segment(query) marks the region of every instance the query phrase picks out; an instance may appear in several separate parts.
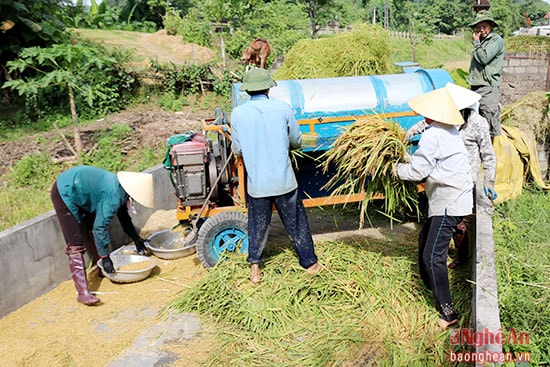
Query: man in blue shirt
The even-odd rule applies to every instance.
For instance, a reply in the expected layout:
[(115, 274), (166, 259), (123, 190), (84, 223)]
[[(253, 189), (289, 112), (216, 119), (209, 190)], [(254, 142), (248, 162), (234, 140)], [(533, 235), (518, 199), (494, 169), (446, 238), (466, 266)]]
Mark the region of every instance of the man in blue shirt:
[(300, 149), (302, 139), (300, 130), (291, 108), (288, 104), (282, 101), (269, 99), (269, 89), (277, 85), (267, 70), (259, 68), (247, 71), (239, 90), (248, 92), (251, 100), (235, 108), (231, 114), (232, 152), (243, 159), (247, 176), (246, 197), (248, 205), (248, 231), (249, 243), (248, 260), (251, 264), (251, 281), (258, 284), (261, 280), (261, 273), (259, 267), (263, 260), (262, 254), (268, 237), (268, 229), (272, 215), (272, 206), (275, 205), (284, 226), (298, 255), (300, 265), (311, 274), (318, 272), (321, 268), (314, 250), (314, 245), (309, 226), (306, 212), (297, 190), (298, 185), (290, 158), (290, 149)]
[(128, 209), (133, 210), (133, 200), (147, 207), (154, 207), (153, 179), (151, 174), (134, 172), (119, 172), (115, 174), (100, 168), (88, 166), (77, 166), (63, 172), (58, 176), (51, 189), (51, 197), (66, 243), (65, 253), (69, 256), (70, 271), (78, 294), (77, 301), (86, 305), (93, 305), (101, 301), (89, 292), (85, 268), (82, 254), (86, 251), (81, 231), (81, 225), (83, 221), (93, 234), (94, 245), (102, 261), (103, 269), (110, 274), (116, 271), (109, 256), (110, 237), (108, 227), (116, 214), (125, 233), (133, 239), (138, 253), (145, 254), (146, 250), (143, 239), (139, 237), (128, 213)]

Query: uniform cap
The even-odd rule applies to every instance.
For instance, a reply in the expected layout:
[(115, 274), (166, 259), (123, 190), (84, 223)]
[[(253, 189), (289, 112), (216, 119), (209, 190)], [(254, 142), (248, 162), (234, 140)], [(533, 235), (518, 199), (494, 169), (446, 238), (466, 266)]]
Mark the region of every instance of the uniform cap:
[(243, 78), (243, 82), (239, 88), (240, 91), (257, 91), (266, 90), (277, 85), (277, 84), (272, 78), (269, 72), (262, 68), (254, 68), (249, 71), (245, 74)]
[(473, 22), (469, 24), (469, 27), (474, 28), (477, 24), (482, 22), (484, 21), (488, 21), (493, 23), (493, 27), (497, 27), (498, 23), (495, 21), (493, 16), (491, 12), (486, 10), (482, 10), (477, 13), (475, 18)]

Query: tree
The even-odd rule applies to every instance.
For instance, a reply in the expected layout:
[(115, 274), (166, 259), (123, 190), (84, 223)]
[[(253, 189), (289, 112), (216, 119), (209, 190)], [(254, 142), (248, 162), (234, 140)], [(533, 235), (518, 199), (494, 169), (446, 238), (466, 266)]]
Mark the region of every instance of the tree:
[[(58, 0), (0, 0), (0, 88), (5, 80), (9, 80), (10, 76), (7, 72), (6, 66), (7, 62), (16, 58), (18, 53), (26, 47), (37, 46), (46, 47), (55, 43), (59, 43), (68, 40), (69, 34), (65, 31), (65, 27), (61, 20), (61, 8)], [(4, 95), (4, 102), (10, 100), (10, 96)]]
[(44, 90), (58, 88), (67, 92), (73, 124), (75, 145), (74, 149), (62, 135), (64, 141), (68, 149), (72, 151), (75, 159), (79, 160), (82, 149), (78, 119), (75, 94), (79, 94), (90, 106), (98, 99), (108, 97), (96, 86), (93, 71), (99, 71), (107, 69), (117, 64), (117, 59), (99, 54), (95, 48), (77, 44), (70, 44), (58, 44), (49, 48), (29, 47), (20, 52), (18, 59), (10, 61), (8, 65), (10, 73), (15, 72), (24, 73), (29, 70), (33, 70), (35, 75), (26, 79), (22, 78), (6, 82), (3, 88), (10, 88), (29, 98), (34, 98)]
[(521, 9), (518, 4), (513, 3), (511, 0), (491, 0), (491, 6), (490, 10), (493, 15), (498, 22), (499, 26), (496, 30), (502, 37), (511, 35), (513, 31), (519, 29), (522, 22)]
[(301, 5), (303, 9), (308, 15), (310, 22), (311, 30), (311, 34), (312, 38), (317, 38), (318, 29), (319, 25), (319, 17), (321, 12), (326, 12), (329, 6), (333, 4), (333, 0), (295, 0), (295, 3)]
[(472, 0), (451, 1), (441, 0), (426, 0), (421, 5), (419, 11), (420, 22), (424, 22), (430, 27), (431, 33), (453, 34), (466, 26), (473, 18)]

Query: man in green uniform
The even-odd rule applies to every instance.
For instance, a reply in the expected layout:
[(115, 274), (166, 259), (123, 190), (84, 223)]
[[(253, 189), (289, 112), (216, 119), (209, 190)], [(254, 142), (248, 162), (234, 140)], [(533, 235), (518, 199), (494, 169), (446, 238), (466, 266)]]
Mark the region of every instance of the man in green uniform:
[(490, 128), (490, 133), (491, 137), (498, 136), (502, 133), (500, 122), (500, 79), (504, 54), (504, 42), (501, 36), (494, 32), (493, 28), (498, 26), (494, 19), (492, 14), (488, 11), (480, 11), (476, 16), (475, 21), (468, 25), (475, 30), (472, 35), (473, 45), (472, 58), (467, 81), (473, 91), (481, 95), (479, 110), (480, 115), (489, 121)]

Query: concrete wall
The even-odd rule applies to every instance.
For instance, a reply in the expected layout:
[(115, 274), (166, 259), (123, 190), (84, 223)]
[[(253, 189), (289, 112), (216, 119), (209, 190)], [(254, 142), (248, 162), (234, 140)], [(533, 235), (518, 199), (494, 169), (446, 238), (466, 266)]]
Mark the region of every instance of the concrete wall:
[[(532, 53), (506, 53), (504, 59), (501, 80), (501, 97), (500, 102), (503, 106), (518, 101), (529, 93), (535, 91), (550, 91), (550, 54)], [(546, 137), (546, 141), (539, 141), (537, 149), (539, 162), (543, 179), (550, 179), (550, 172), (548, 162), (550, 159), (550, 149), (549, 145), (550, 137)]]
[[(56, 287), (60, 283), (70, 278), (67, 255), (64, 254), (65, 242), (53, 210), (8, 229), (0, 233), (0, 318)], [(134, 224), (138, 230), (143, 226), (154, 211), (161, 209), (167, 210), (175, 208), (176, 202), (173, 188), (169, 180), (168, 172), (160, 165), (145, 171), (153, 174), (154, 178), (156, 207), (152, 209), (143, 207), (136, 203), (137, 215), (131, 215)], [(117, 248), (132, 241), (124, 234), (115, 216), (110, 229), (113, 249)]]
[(525, 53), (506, 53), (504, 59), (501, 80), (501, 103), (503, 106), (516, 101), (533, 91), (548, 91), (550, 83), (549, 72), (549, 55), (545, 55)]

